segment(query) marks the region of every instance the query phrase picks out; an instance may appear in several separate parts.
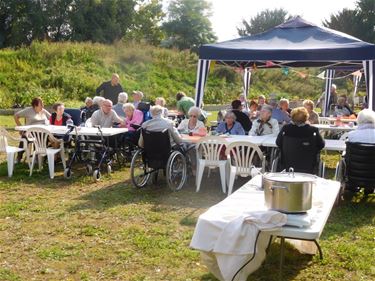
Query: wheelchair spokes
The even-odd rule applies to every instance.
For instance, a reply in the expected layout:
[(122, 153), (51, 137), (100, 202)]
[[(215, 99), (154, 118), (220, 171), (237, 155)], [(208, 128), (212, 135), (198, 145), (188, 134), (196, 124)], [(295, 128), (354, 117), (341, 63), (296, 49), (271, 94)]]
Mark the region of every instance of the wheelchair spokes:
[(143, 152), (142, 150), (138, 150), (134, 155), (131, 162), (131, 170), (130, 170), (132, 182), (137, 188), (141, 188), (145, 186), (147, 183), (150, 177), (152, 170), (148, 167), (147, 163), (143, 161)]
[(178, 151), (174, 151), (170, 156), (168, 160), (167, 167), (166, 176), (168, 185), (171, 190), (176, 191), (180, 190), (183, 186), (185, 183), (187, 176), (187, 165), (185, 156), (180, 152)]

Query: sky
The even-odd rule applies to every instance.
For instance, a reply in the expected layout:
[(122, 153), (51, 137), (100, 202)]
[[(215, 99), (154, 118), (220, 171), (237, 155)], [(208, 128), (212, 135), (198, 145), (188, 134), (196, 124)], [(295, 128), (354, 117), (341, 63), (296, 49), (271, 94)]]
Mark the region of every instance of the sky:
[(322, 25), (322, 21), (329, 18), (331, 14), (334, 14), (342, 10), (343, 8), (354, 9), (355, 7), (356, 0), (209, 0), (212, 5), (212, 15), (210, 19), (212, 23), (213, 29), (216, 34), (219, 42), (232, 39), (239, 37), (236, 27), (241, 25), (242, 20), (246, 19), (247, 21), (258, 13), (266, 9), (271, 9), (282, 8), (289, 12), (292, 15), (299, 15), (306, 20), (318, 25)]

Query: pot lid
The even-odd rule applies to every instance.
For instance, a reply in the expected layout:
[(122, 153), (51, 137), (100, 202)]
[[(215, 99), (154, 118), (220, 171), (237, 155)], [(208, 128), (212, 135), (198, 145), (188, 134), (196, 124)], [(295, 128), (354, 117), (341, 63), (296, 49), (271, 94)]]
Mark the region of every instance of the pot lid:
[(267, 180), (283, 182), (292, 182), (290, 183), (299, 182), (311, 182), (316, 180), (317, 178), (315, 175), (303, 173), (299, 173), (289, 172), (291, 173), (286, 172), (283, 172), (279, 173), (268, 173), (264, 174), (264, 176)]

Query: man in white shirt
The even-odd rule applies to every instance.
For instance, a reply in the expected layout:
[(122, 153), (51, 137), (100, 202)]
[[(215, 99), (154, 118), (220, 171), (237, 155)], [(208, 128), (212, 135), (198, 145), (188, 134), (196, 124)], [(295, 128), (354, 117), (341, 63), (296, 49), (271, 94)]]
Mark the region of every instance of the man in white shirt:
[[(160, 132), (166, 129), (168, 130), (170, 138), (171, 146), (172, 147), (181, 143), (182, 143), (182, 140), (177, 130), (174, 125), (173, 121), (170, 120), (162, 117), (163, 109), (164, 108), (158, 105), (154, 105), (156, 106), (151, 107), (150, 111), (152, 116), (152, 119), (147, 121), (142, 124), (142, 128), (149, 131), (156, 132)], [(138, 144), (142, 148), (144, 144), (142, 134), (141, 135)]]
[(106, 99), (102, 102), (100, 110), (95, 111), (92, 116), (91, 119), (92, 126), (100, 126), (103, 128), (108, 128), (112, 127), (114, 123), (117, 123), (124, 124), (124, 120), (120, 118), (117, 114), (112, 108), (113, 105), (111, 100), (107, 99)]

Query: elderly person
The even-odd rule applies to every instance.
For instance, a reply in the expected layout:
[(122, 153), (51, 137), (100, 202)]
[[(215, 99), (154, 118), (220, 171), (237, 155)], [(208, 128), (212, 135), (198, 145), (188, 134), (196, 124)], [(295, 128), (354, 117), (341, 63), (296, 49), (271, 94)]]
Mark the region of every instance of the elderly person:
[(244, 130), (246, 135), (248, 134), (252, 126), (252, 123), (248, 115), (243, 112), (243, 108), (242, 104), (240, 100), (233, 100), (231, 104), (232, 108), (232, 112), (234, 113), (236, 117), (236, 121), (240, 123)]
[(179, 92), (176, 94), (176, 98), (177, 104), (176, 102), (177, 110), (180, 112), (187, 118), (188, 118), (188, 112), (191, 107), (195, 106), (195, 101), (191, 98), (187, 96), (186, 95), (184, 92)]
[(348, 141), (351, 142), (370, 143), (375, 144), (375, 112), (366, 108), (358, 113), (357, 122), (358, 126), (357, 129), (348, 133)]
[[(156, 105), (151, 107), (150, 111), (151, 113), (152, 119), (147, 121), (142, 124), (142, 129), (143, 129), (154, 132), (160, 132), (165, 130), (166, 129), (168, 130), (170, 137), (171, 146), (172, 148), (182, 143), (182, 140), (177, 130), (174, 126), (174, 124), (171, 120), (163, 118), (162, 115), (163, 110), (161, 106), (160, 105)], [(138, 144), (142, 148), (144, 144), (142, 134), (141, 135)]]
[(280, 125), (288, 124), (290, 121), (291, 120), (288, 112), (289, 106), (289, 100), (284, 98), (281, 98), (279, 102), (279, 106), (278, 108), (274, 108), (272, 114), (272, 118), (276, 119)]
[(15, 113), (14, 117), (15, 123), (16, 121), (17, 126), (21, 126), (20, 118), (25, 118), (26, 122), (25, 124), (28, 125), (42, 125), (49, 124), (49, 119), (51, 115), (48, 111), (44, 109), (44, 105), (42, 99), (38, 97), (34, 98), (33, 98), (31, 103), (31, 107), (26, 107), (26, 108)]
[(136, 109), (138, 109), (138, 105), (141, 103), (144, 96), (143, 92), (137, 90), (132, 92), (133, 104)]
[(52, 108), (53, 108), (54, 111), (51, 115), (49, 121), (51, 125), (64, 126), (66, 126), (68, 120), (71, 120), (71, 116), (68, 114), (64, 112), (64, 110), (65, 108), (63, 103), (55, 103)]
[(319, 124), (319, 118), (318, 114), (314, 111), (314, 105), (313, 101), (309, 100), (304, 100), (303, 103), (303, 107), (306, 108), (307, 111), (309, 116), (307, 121), (308, 121), (309, 124)]
[(257, 120), (253, 122), (253, 125), (249, 133), (250, 136), (254, 136), (271, 135), (276, 136), (279, 132), (279, 128), (278, 121), (275, 119), (271, 118), (273, 109), (272, 107), (268, 105), (264, 105), (260, 111), (259, 116)]
[(240, 123), (236, 121), (236, 115), (232, 112), (230, 111), (226, 113), (224, 117), (224, 121), (220, 123), (219, 124), (216, 129), (216, 133), (221, 134), (240, 135), (245, 135), (245, 131)]
[(117, 123), (124, 124), (124, 120), (120, 118), (114, 110), (112, 110), (112, 105), (113, 107), (112, 101), (108, 99), (106, 99), (101, 103), (101, 107), (100, 110), (95, 111), (92, 116), (91, 118), (91, 122), (92, 126), (100, 126), (103, 128), (108, 128), (112, 127), (114, 123)]
[(344, 96), (340, 96), (337, 100), (337, 104), (334, 108), (334, 110), (333, 114), (335, 117), (339, 116), (343, 116), (348, 117), (354, 113), (346, 103), (346, 97)]
[[(304, 156), (298, 154), (306, 151), (308, 153), (309, 144), (315, 145), (315, 149), (312, 147), (317, 154), (325, 147), (325, 143), (317, 128), (308, 124), (307, 125), (308, 113), (305, 107), (299, 107), (292, 110), (291, 115), (291, 123), (283, 126), (277, 137), (276, 142), (277, 146), (281, 149), (282, 157), (282, 169), (289, 168), (288, 166), (294, 163), (293, 167), (296, 171), (307, 172), (311, 173), (316, 168), (315, 163), (307, 162), (303, 158)], [(304, 143), (300, 147), (296, 146), (296, 142), (299, 138)], [(310, 142), (307, 140), (315, 138), (314, 142)], [(296, 153), (290, 153), (294, 149)], [(289, 137), (288, 141), (284, 137)], [(284, 146), (284, 142), (287, 142), (286, 146)], [(288, 147), (289, 143), (290, 150)]]
[(125, 117), (125, 122), (123, 126), (122, 127), (127, 127), (129, 132), (133, 132), (139, 127), (140, 127), (143, 121), (143, 112), (139, 110), (135, 109), (134, 105), (131, 103), (126, 103), (123, 105), (123, 109)]
[(125, 118), (125, 113), (123, 109), (124, 104), (126, 104), (128, 99), (128, 96), (126, 92), (120, 92), (118, 96), (118, 102), (113, 107), (113, 109), (120, 117)]
[(80, 108), (81, 112), (81, 121), (84, 122), (88, 119), (91, 118), (92, 114), (99, 108), (96, 104), (95, 106), (93, 99), (89, 97), (86, 97), (85, 102), (85, 106), (84, 106)]
[(188, 112), (189, 118), (190, 119), (185, 119), (180, 123), (178, 127), (178, 131), (183, 132), (185, 132), (193, 135), (204, 136), (208, 133), (205, 126), (203, 122), (199, 120), (198, 119), (201, 113), (201, 109), (199, 107), (195, 107), (195, 106), (190, 108)]
[(162, 115), (164, 118), (168, 118), (168, 113), (169, 115), (168, 109), (164, 106), (166, 106), (166, 100), (162, 97), (157, 97), (155, 100), (155, 105), (161, 105), (159, 106), (163, 107), (163, 111)]
[(267, 98), (263, 95), (259, 95), (261, 96), (258, 96), (258, 111), (260, 111), (261, 110), (263, 106), (267, 104), (266, 99)]
[(250, 113), (249, 112), (249, 106), (245, 95), (244, 94), (240, 94), (238, 98), (238, 100), (240, 100), (242, 107), (242, 111), (246, 114)]
[(112, 103), (116, 103), (117, 101), (117, 97), (120, 92), (123, 92), (123, 89), (119, 82), (120, 80), (119, 76), (117, 73), (113, 73), (110, 81), (103, 82), (96, 90), (96, 94), (102, 96), (103, 98), (108, 99), (112, 101)]

